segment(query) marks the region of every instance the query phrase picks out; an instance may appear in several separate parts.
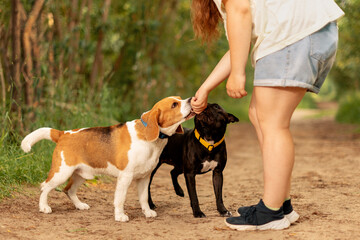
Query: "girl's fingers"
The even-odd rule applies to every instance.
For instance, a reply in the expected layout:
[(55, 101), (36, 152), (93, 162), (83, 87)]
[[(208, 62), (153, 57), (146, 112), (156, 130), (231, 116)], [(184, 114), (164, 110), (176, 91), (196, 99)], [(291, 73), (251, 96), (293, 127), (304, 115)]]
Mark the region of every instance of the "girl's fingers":
[(191, 105), (194, 109), (194, 107), (196, 104), (196, 99), (194, 96), (191, 100)]
[(198, 104), (192, 105), (193, 111), (197, 114), (201, 113), (206, 107), (206, 104), (200, 103), (196, 103)]
[(242, 89), (243, 90), (227, 90), (227, 93), (230, 97), (235, 98), (241, 98), (247, 96), (247, 92), (246, 91)]
[(241, 91), (240, 89), (241, 92), (242, 97), (243, 96), (247, 96), (247, 92), (243, 89)]

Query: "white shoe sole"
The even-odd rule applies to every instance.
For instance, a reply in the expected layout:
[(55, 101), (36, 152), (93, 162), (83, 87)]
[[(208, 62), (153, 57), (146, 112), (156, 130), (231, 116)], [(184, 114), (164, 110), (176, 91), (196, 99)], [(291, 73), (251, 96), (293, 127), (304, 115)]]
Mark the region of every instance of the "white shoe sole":
[(233, 225), (226, 222), (226, 218), (225, 220), (225, 223), (229, 228), (234, 229), (239, 231), (254, 230), (280, 230), (288, 228), (290, 225), (290, 223), (288, 219), (284, 217), (283, 219), (278, 220), (270, 222), (269, 223), (257, 226), (251, 225)]
[(293, 211), (291, 213), (284, 215), (289, 221), (291, 224), (295, 222), (299, 219), (299, 214), (297, 212)]

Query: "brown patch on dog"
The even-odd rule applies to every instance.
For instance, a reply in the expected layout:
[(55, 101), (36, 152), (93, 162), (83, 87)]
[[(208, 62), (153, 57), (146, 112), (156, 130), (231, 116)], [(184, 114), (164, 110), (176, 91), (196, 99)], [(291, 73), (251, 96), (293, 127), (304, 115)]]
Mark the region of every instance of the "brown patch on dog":
[(125, 127), (121, 127), (118, 131), (115, 131), (113, 141), (114, 141), (115, 151), (115, 161), (111, 163), (116, 166), (118, 169), (123, 170), (125, 169), (128, 163), (128, 151), (130, 150), (131, 142), (131, 137), (129, 132), (127, 126), (123, 126)]
[(137, 133), (137, 137), (141, 140), (142, 140), (146, 141), (145, 132), (145, 127), (141, 121), (142, 120), (137, 119), (136, 121), (135, 119), (135, 129)]
[(60, 131), (55, 129), (51, 129), (50, 132), (50, 136), (52, 140), (53, 141), (57, 143), (59, 138), (64, 134), (64, 131)]
[(146, 124), (147, 124), (145, 128), (144, 129), (143, 133), (146, 140), (151, 142), (156, 140), (158, 138), (159, 134), (159, 120), (160, 111), (155, 105), (152, 110), (149, 111), (143, 114), (142, 115), (141, 117)]
[[(181, 102), (176, 100), (180, 98), (176, 97), (175, 96), (176, 99), (173, 98), (169, 98), (165, 99), (159, 107), (161, 112), (161, 113), (159, 117), (159, 125), (163, 128), (169, 127), (183, 118), (183, 116), (180, 111), (181, 107)], [(176, 105), (173, 109), (173, 104), (177, 104)]]
[[(61, 158), (61, 152), (63, 152), (65, 162), (67, 166), (74, 166), (80, 164), (85, 164), (90, 166), (93, 168), (107, 168), (109, 162), (120, 170), (125, 169), (128, 163), (128, 153), (131, 143), (131, 138), (127, 126), (123, 124), (107, 127), (98, 127), (85, 129), (79, 132), (70, 134), (71, 133), (62, 134), (58, 139), (58, 143), (54, 151), (52, 165), (46, 182), (48, 182), (60, 168), (62, 159)], [(55, 130), (53, 134), (57, 134)]]
[[(183, 117), (180, 110), (181, 110), (181, 98), (179, 97), (170, 97), (172, 98), (167, 98), (163, 100), (165, 101), (159, 102), (159, 106), (161, 113), (158, 120), (159, 126), (163, 127), (164, 128), (168, 127), (181, 120)], [(175, 107), (173, 107), (174, 105), (175, 103)]]
[(48, 177), (45, 182), (49, 182), (53, 177), (55, 173), (59, 172), (59, 171), (61, 164), (61, 151), (58, 150), (60, 149), (55, 148), (54, 153), (53, 151), (52, 164), (50, 170), (48, 174)]

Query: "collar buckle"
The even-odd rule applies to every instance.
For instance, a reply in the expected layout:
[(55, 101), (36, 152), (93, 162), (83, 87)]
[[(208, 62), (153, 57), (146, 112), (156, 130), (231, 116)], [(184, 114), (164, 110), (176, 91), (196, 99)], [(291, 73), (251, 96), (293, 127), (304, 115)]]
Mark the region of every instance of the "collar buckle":
[(210, 145), (207, 147), (208, 151), (212, 151), (214, 149), (214, 145)]
[(161, 139), (165, 139), (170, 137), (169, 136), (161, 132), (159, 134), (159, 138)]

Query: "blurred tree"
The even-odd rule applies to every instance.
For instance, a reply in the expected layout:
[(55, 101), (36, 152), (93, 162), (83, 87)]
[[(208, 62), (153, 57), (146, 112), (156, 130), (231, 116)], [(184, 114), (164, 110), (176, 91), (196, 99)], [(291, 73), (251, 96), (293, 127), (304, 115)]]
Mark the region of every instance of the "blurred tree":
[[(33, 28), (35, 22), (38, 18), (40, 12), (43, 6), (45, 0), (36, 0), (25, 22), (23, 31), (22, 35), (23, 35), (22, 43), (23, 47), (24, 62), (23, 67), (24, 65), (25, 70), (23, 74), (25, 80), (26, 92), (25, 90), (26, 100), (26, 104), (31, 107), (34, 103), (34, 90), (33, 67), (33, 63), (36, 62), (38, 66), (40, 61), (40, 56), (38, 52), (37, 39), (37, 34)], [(15, 26), (12, 31), (20, 31)], [(40, 73), (38, 70), (37, 72), (39, 75)], [(34, 116), (31, 114), (31, 118)]]
[[(20, 0), (15, 0), (11, 2), (11, 24), (9, 28), (10, 30), (11, 28), (12, 56), (10, 61), (6, 50), (1, 52), (4, 54), (5, 62), (12, 62), (11, 74), (6, 74), (12, 78), (8, 80), (12, 87), (12, 97), (14, 101), (11, 105), (12, 111), (17, 114), (17, 119), (15, 122), (19, 126), (21, 131), (23, 129), (21, 119), (21, 110), (18, 104), (21, 100), (22, 84), (20, 80), (20, 67), (21, 49), (20, 20)], [(7, 48), (7, 45), (3, 46)]]
[[(79, 101), (99, 102), (106, 88), (111, 88), (110, 94), (116, 96), (118, 102), (127, 102), (131, 107), (128, 111), (135, 113), (147, 108), (160, 98), (169, 95), (193, 95), (195, 90), (210, 72), (227, 47), (227, 42), (223, 36), (208, 53), (207, 46), (202, 46), (199, 41), (195, 41), (191, 25), (189, 1), (157, 0), (152, 1), (140, 0), (131, 2), (117, 1), (70, 0), (62, 1), (28, 0), (30, 1), (16, 0), (12, 1), (0, 0), (0, 18), (1, 76), (1, 106), (5, 105), (4, 98), (11, 106), (11, 118), (19, 123), (15, 127), (21, 127), (21, 123), (34, 117), (35, 109), (42, 109), (49, 100), (61, 107)], [(88, 93), (88, 99), (78, 99), (80, 89)], [(100, 104), (94, 105), (94, 111), (101, 108)]]
[[(169, 95), (192, 96), (228, 48), (228, 44), (224, 34), (210, 46), (202, 45), (200, 41), (194, 39), (190, 15), (190, 0), (155, 0), (119, 1), (67, 0), (63, 1), (43, 0), (0, 0), (0, 66), (1, 106), (12, 106), (10, 115), (16, 128), (22, 128), (22, 122), (29, 123), (33, 113), (46, 110), (49, 103), (69, 109), (69, 105), (78, 105), (85, 102), (91, 105), (91, 111), (97, 112), (104, 108), (120, 108), (127, 113), (138, 114), (162, 97)], [(360, 9), (359, 0), (339, 0), (338, 2), (346, 12), (346, 16), (340, 22), (340, 39), (337, 63), (332, 74), (340, 93), (351, 89), (359, 89), (359, 47), (356, 41), (360, 33), (358, 20)], [(212, 94), (217, 100), (227, 95), (222, 87), (216, 89)], [(251, 90), (252, 69), (249, 65), (247, 91)], [(105, 96), (113, 98), (111, 104), (103, 101)], [(125, 116), (118, 114), (116, 118), (121, 121)]]
[[(102, 45), (104, 37), (104, 30), (106, 30), (105, 26), (107, 21), (111, 0), (105, 0), (104, 3), (103, 9), (102, 20), (101, 21), (103, 25), (99, 30), (97, 35), (98, 35), (97, 43), (94, 61), (92, 67), (90, 78), (90, 83), (91, 95), (93, 95), (93, 92), (95, 88), (97, 91), (101, 90), (103, 83), (103, 73), (102, 75), (103, 67), (103, 62)], [(96, 83), (96, 79), (98, 75), (100, 75), (99, 80), (97, 86)], [(99, 72), (100, 70), (100, 74), (98, 74)]]
[(360, 91), (360, 67), (360, 46), (358, 40), (360, 36), (360, 0), (337, 0), (338, 4), (345, 11), (345, 16), (341, 18), (338, 24), (339, 26), (339, 42), (336, 63), (331, 73), (333, 81), (334, 81), (337, 87), (337, 93), (339, 97), (345, 94), (349, 91)]

